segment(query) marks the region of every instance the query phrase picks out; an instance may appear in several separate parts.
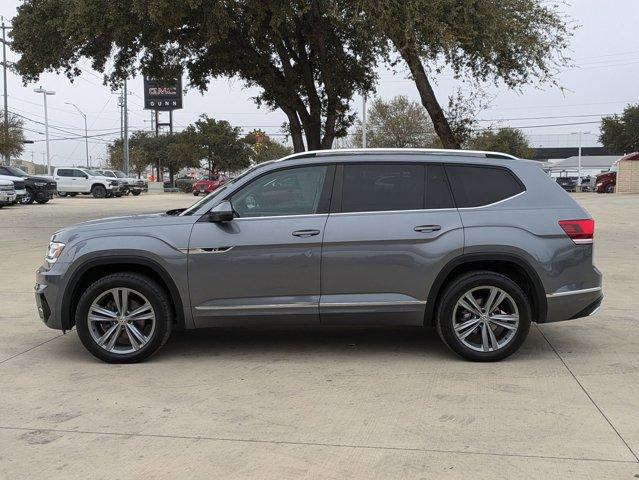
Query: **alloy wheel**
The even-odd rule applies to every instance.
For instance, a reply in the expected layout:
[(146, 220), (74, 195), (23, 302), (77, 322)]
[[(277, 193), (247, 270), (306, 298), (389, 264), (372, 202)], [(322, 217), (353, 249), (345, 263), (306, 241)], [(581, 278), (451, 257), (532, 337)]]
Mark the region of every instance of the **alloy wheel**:
[(146, 297), (136, 290), (129, 288), (113, 288), (102, 293), (92, 303), (88, 311), (87, 319), (90, 335), (97, 345), (109, 352), (117, 354), (127, 354), (135, 352), (143, 348), (151, 339), (155, 331), (156, 323), (156, 317), (153, 307)]
[(473, 288), (462, 295), (457, 302), (453, 310), (453, 326), (455, 334), (461, 343), (472, 350), (480, 352), (491, 352), (499, 350), (507, 346), (513, 339), (517, 332), (519, 324), (519, 310), (513, 298), (503, 289), (493, 286), (486, 285)]

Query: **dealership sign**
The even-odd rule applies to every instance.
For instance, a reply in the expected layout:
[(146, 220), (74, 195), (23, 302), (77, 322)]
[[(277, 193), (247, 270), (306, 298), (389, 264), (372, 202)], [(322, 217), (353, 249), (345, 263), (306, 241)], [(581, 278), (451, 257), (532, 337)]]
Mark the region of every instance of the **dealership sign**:
[(157, 81), (144, 76), (144, 105), (145, 109), (169, 111), (168, 110), (182, 109), (182, 89), (181, 78), (176, 79), (174, 82), (166, 82), (160, 83)]

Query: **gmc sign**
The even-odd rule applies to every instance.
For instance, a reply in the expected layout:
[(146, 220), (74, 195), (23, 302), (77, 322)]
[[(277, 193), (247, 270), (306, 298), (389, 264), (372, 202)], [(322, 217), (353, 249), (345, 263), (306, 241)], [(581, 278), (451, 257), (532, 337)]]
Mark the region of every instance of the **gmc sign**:
[(181, 78), (177, 79), (171, 85), (160, 84), (155, 80), (144, 76), (144, 105), (145, 109), (165, 111), (173, 110), (182, 108), (182, 89)]

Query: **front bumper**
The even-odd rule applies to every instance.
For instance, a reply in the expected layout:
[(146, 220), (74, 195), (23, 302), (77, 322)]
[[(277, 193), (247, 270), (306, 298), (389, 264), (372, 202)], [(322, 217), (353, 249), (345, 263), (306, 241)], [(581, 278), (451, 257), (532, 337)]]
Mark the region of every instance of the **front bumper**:
[(70, 328), (68, 320), (65, 324), (60, 314), (60, 307), (58, 304), (59, 294), (62, 290), (62, 275), (51, 270), (47, 270), (44, 266), (40, 266), (36, 272), (36, 283), (34, 289), (36, 303), (41, 320), (50, 328), (60, 330), (65, 330)]
[(17, 200), (17, 195), (15, 191), (11, 190), (12, 191), (0, 191), (0, 204), (8, 204), (12, 203)]
[(32, 192), (35, 200), (41, 200), (52, 199), (56, 191), (56, 187), (35, 187)]

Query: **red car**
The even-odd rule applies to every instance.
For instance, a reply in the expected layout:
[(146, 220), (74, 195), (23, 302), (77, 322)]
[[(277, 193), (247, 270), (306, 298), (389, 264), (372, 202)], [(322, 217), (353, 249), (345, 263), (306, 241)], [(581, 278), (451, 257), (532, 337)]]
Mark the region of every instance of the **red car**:
[(193, 186), (193, 194), (196, 196), (202, 194), (204, 195), (209, 194), (228, 181), (228, 178), (223, 174), (213, 174), (196, 181)]

